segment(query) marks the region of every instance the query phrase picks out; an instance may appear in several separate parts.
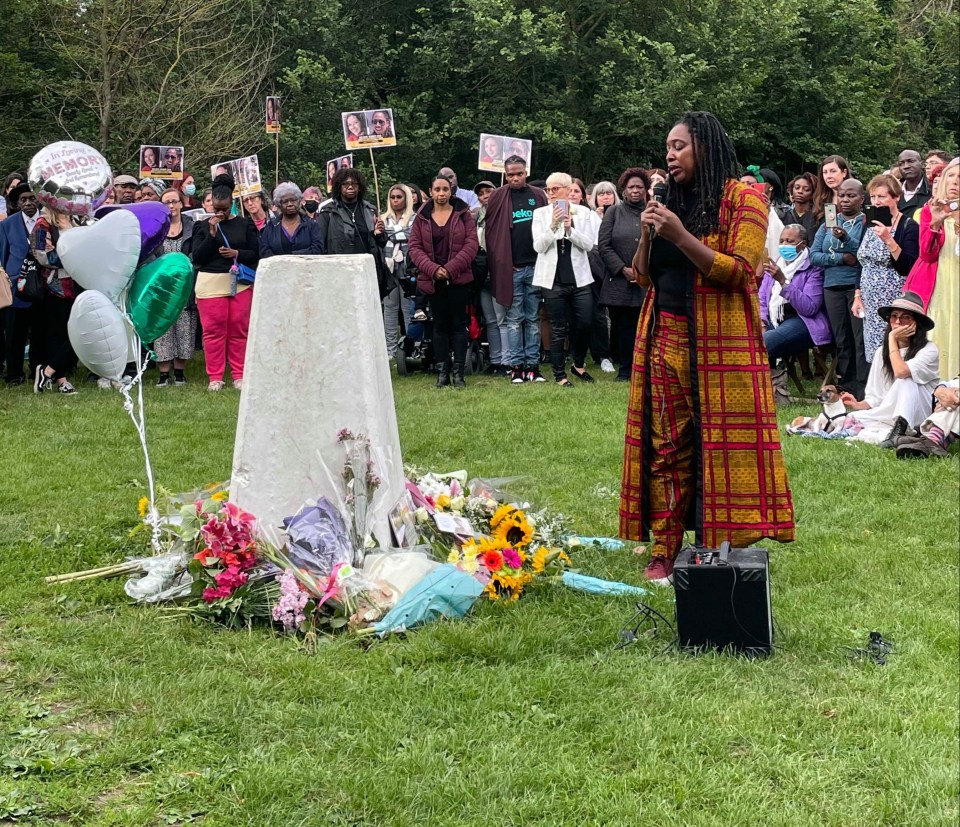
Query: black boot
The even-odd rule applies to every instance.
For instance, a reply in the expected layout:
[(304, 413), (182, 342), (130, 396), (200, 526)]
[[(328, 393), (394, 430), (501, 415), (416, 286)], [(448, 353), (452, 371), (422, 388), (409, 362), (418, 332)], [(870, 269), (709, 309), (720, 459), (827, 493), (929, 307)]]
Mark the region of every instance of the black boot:
[(905, 435), (909, 427), (907, 422), (903, 417), (897, 416), (892, 427), (885, 440), (880, 443), (880, 448), (892, 449), (896, 447), (896, 440)]
[(450, 371), (449, 362), (445, 361), (439, 366), (436, 387), (438, 388), (442, 388), (450, 385)]
[(464, 371), (464, 363), (454, 363), (453, 368), (453, 388), (465, 388)]

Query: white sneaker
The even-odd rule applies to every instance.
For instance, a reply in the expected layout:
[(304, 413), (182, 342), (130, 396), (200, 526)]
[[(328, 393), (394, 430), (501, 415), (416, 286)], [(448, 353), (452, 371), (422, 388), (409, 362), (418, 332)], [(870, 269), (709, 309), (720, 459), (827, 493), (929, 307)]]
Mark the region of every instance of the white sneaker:
[(110, 379), (104, 377), (100, 377), (97, 381), (97, 387), (102, 390), (108, 390), (112, 389), (113, 385)]
[(225, 384), (221, 381), (211, 381), (208, 385), (208, 391), (213, 392), (218, 392), (222, 390)]
[(605, 373), (614, 373), (616, 370), (613, 364), (610, 359), (603, 359), (600, 364), (601, 371)]
[(239, 391), (242, 390), (242, 379), (235, 379), (237, 380), (233, 380), (233, 388)]

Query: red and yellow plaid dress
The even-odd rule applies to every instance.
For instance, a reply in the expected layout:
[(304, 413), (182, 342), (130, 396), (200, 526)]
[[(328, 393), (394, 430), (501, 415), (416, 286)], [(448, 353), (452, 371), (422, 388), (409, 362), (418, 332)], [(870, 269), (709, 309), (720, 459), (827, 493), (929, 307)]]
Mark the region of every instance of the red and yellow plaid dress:
[[(765, 537), (784, 542), (794, 539), (793, 505), (783, 460), (767, 356), (763, 343), (755, 272), (766, 251), (767, 209), (757, 193), (749, 187), (729, 179), (721, 202), (719, 231), (701, 240), (718, 253), (709, 274), (697, 272), (688, 314), (692, 391), (694, 414), (693, 496), (687, 529), (695, 529), (698, 542), (716, 548), (724, 539), (741, 548)], [(649, 471), (651, 447), (650, 414), (658, 400), (651, 398), (649, 348), (654, 318), (654, 290), (649, 289), (639, 319), (627, 416), (620, 510), (620, 535), (628, 540), (645, 541), (650, 533)]]

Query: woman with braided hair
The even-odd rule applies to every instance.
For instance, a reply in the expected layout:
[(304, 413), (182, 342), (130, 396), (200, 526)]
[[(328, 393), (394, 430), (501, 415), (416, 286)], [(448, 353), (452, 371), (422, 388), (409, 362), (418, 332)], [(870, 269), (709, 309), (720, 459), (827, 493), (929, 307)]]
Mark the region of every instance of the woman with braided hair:
[(643, 574), (656, 584), (669, 584), (686, 528), (695, 529), (697, 544), (715, 548), (726, 540), (740, 548), (765, 537), (788, 542), (794, 537), (792, 500), (780, 447), (771, 379), (763, 343), (755, 274), (764, 253), (768, 209), (756, 190), (737, 181), (738, 166), (733, 145), (714, 115), (707, 112), (688, 112), (667, 136), (668, 187), (665, 203), (649, 202), (641, 215), (641, 239), (631, 268), (638, 283), (647, 289), (638, 324), (627, 419), (620, 513), (620, 536), (639, 542), (653, 535), (652, 557)]

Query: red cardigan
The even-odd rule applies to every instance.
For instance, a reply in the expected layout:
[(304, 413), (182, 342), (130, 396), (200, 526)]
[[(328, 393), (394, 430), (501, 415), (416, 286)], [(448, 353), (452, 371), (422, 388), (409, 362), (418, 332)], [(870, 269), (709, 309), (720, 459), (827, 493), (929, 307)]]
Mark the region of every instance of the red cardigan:
[[(468, 206), (462, 199), (455, 198), (451, 200), (454, 212), (450, 219), (449, 238), (450, 258), (444, 266), (449, 273), (451, 284), (466, 284), (474, 280), (471, 265), (479, 250), (479, 245), (476, 225)], [(416, 214), (411, 230), (408, 248), (410, 259), (418, 269), (417, 285), (424, 293), (431, 294), (435, 291), (434, 275), (441, 265), (434, 261), (432, 218), (434, 204), (431, 199)]]

